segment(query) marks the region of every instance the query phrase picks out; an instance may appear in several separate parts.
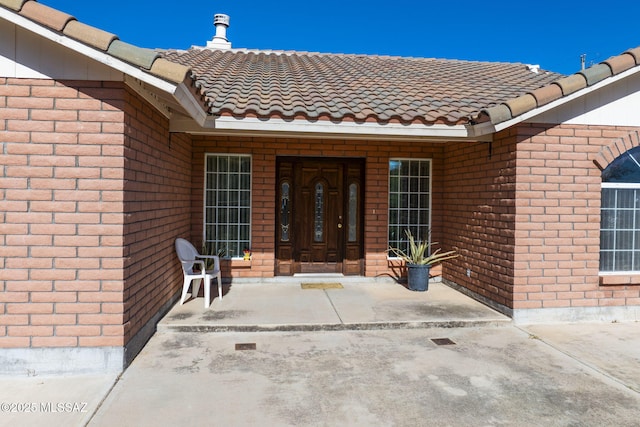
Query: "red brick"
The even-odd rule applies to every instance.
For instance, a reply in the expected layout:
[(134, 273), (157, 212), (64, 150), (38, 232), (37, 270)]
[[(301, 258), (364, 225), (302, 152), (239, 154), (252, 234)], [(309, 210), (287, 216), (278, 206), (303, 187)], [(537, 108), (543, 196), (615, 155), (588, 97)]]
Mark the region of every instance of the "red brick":
[(9, 314), (44, 314), (53, 313), (53, 304), (47, 303), (6, 303), (6, 312)]
[(107, 324), (116, 325), (122, 325), (123, 321), (122, 315), (118, 314), (78, 314), (78, 323), (86, 325), (103, 325), (101, 324), (109, 325)]
[(57, 336), (71, 336), (75, 337), (88, 336), (95, 336), (100, 335), (100, 326), (82, 325), (60, 325), (55, 327), (55, 331)]
[(100, 313), (100, 304), (96, 303), (56, 303), (56, 313), (65, 314), (74, 313)]
[(67, 281), (59, 280), (55, 282), (55, 291), (58, 292), (81, 291), (96, 291), (100, 290), (101, 286), (101, 280), (85, 281), (81, 281), (77, 280)]
[(3, 314), (0, 318), (0, 325), (29, 325), (29, 316), (26, 314), (15, 315)]
[(46, 314), (42, 315), (38, 314), (34, 314), (30, 316), (32, 326), (33, 325), (75, 325), (76, 321), (76, 316), (73, 314)]
[(77, 296), (75, 292), (32, 292), (31, 297), (32, 302), (40, 302), (63, 303), (72, 303), (77, 301)]
[(11, 97), (7, 98), (7, 107), (12, 108), (39, 109), (54, 109), (54, 100), (51, 98), (38, 98), (29, 96), (27, 97)]
[(29, 347), (30, 343), (30, 337), (6, 337), (0, 337), (0, 348), (25, 348)]
[(113, 346), (124, 346), (124, 341), (123, 337), (117, 336), (113, 337), (109, 336), (101, 336), (97, 337), (79, 337), (79, 346), (84, 347), (90, 347)]
[(62, 337), (54, 336), (52, 337), (33, 337), (31, 340), (31, 346), (35, 348), (42, 347), (50, 348), (61, 347), (76, 347), (78, 343), (78, 339), (75, 337)]
[(53, 336), (53, 326), (9, 326), (7, 329), (7, 335), (15, 337), (27, 336), (31, 337), (40, 336)]

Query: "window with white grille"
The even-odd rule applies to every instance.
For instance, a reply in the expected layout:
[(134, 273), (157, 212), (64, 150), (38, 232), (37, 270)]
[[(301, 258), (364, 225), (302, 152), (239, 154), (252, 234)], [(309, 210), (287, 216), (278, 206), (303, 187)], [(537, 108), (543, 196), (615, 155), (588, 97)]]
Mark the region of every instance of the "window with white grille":
[(220, 255), (224, 257), (242, 257), (244, 249), (250, 249), (251, 223), (251, 157), (242, 155), (229, 155), (207, 154), (206, 160), (204, 203), (205, 207), (204, 240), (207, 253)]
[(640, 146), (628, 151), (613, 161), (602, 173), (601, 208), (600, 250), (600, 272), (640, 272)]
[(427, 159), (391, 159), (389, 163), (389, 211), (388, 244), (392, 247), (405, 250), (407, 246), (407, 237), (404, 230), (409, 230), (417, 240), (429, 240), (431, 202), (431, 161)]

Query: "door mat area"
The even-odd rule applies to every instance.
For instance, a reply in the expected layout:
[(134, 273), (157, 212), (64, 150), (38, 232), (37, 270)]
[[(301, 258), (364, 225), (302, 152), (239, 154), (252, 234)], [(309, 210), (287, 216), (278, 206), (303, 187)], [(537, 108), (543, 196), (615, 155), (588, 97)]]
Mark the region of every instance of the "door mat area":
[(335, 282), (310, 282), (306, 283), (301, 283), (301, 288), (304, 289), (342, 289), (343, 285), (341, 283)]

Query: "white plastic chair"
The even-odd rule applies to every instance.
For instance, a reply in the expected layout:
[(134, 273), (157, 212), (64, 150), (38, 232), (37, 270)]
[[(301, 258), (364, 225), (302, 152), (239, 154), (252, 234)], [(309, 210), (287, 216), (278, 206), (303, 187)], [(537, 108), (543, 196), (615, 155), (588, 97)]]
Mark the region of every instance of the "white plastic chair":
[[(179, 237), (175, 242), (175, 247), (177, 255), (182, 265), (184, 280), (180, 304), (183, 304), (190, 286), (193, 282), (191, 295), (194, 299), (199, 291), (203, 278), (205, 282), (204, 296), (205, 294), (205, 308), (209, 308), (210, 302), (210, 289), (212, 276), (215, 276), (218, 286), (218, 295), (222, 301), (222, 284), (219, 257), (212, 255), (200, 255), (193, 245), (188, 241)], [(205, 270), (205, 264), (204, 259), (213, 259), (214, 263), (213, 270)], [(200, 266), (198, 270), (192, 269), (196, 265)]]

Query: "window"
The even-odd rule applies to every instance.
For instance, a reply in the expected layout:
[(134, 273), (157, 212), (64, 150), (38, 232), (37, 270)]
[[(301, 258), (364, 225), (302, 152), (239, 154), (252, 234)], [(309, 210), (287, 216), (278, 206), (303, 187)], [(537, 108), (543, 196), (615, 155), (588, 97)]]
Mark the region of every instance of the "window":
[(205, 209), (204, 240), (208, 252), (227, 257), (241, 257), (244, 249), (250, 249), (250, 233), (251, 177), (251, 160), (250, 156), (226, 155), (206, 155), (205, 186)]
[(628, 151), (616, 159), (602, 172), (601, 215), (600, 272), (640, 272), (640, 146)]
[(405, 230), (410, 230), (413, 235), (422, 240), (429, 238), (431, 197), (430, 160), (404, 159), (391, 159), (389, 165), (389, 217), (388, 242), (390, 246), (403, 249), (407, 248), (407, 241)]

